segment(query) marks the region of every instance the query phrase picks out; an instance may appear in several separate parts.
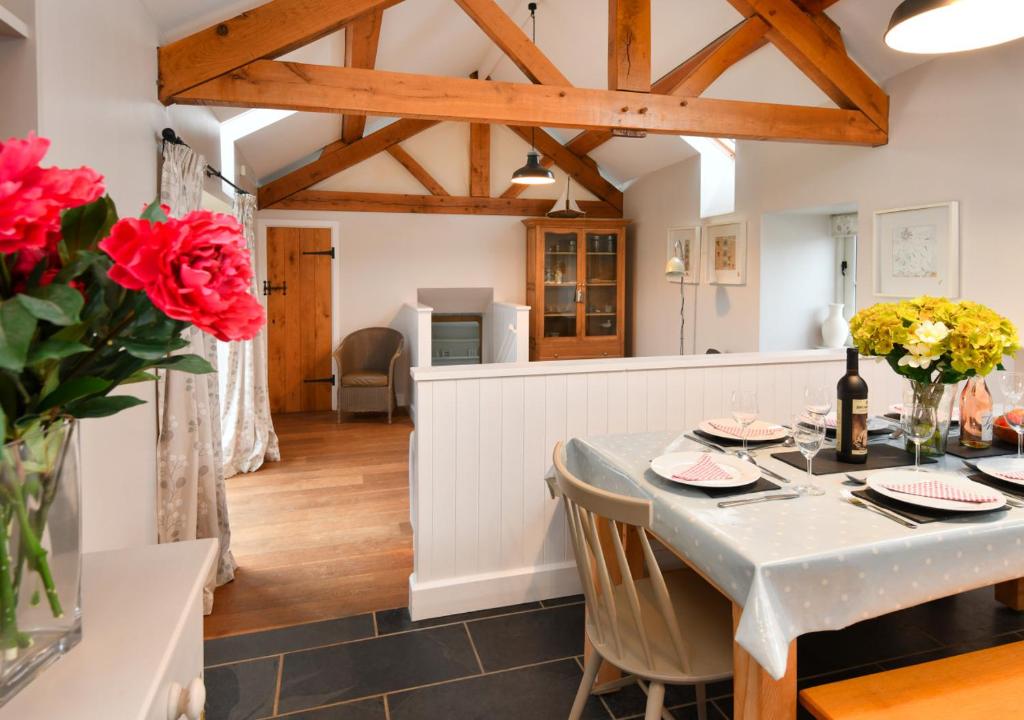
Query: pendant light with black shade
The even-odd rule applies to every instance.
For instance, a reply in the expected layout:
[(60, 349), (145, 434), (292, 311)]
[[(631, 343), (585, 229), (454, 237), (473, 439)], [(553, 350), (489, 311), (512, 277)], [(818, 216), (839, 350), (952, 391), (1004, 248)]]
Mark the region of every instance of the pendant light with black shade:
[(1024, 37), (1024, 0), (903, 0), (894, 11), (884, 38), (886, 45), (898, 51), (920, 54), (934, 54), (960, 52), (993, 46)]
[[(525, 165), (514, 172), (511, 179), (512, 184), (529, 185), (543, 185), (555, 183), (554, 173), (540, 163), (540, 157), (536, 150), (535, 141), (536, 127), (531, 127), (531, 149), (527, 156), (527, 161)], [(532, 24), (532, 41), (536, 46), (536, 15), (537, 3), (532, 2), (527, 6), (530, 12)]]

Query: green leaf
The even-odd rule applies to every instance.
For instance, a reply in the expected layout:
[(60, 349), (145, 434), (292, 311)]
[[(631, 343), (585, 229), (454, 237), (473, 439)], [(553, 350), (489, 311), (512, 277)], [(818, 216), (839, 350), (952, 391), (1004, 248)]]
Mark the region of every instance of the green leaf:
[(29, 366), (46, 360), (61, 359), (83, 352), (91, 351), (90, 347), (79, 342), (69, 341), (52, 337), (31, 347), (27, 361)]
[(145, 208), (140, 216), (141, 219), (147, 220), (152, 223), (163, 223), (167, 221), (169, 217), (164, 213), (158, 198)]
[(0, 302), (0, 368), (19, 372), (23, 369), (31, 340), (37, 325), (37, 318), (27, 310), (18, 297)]
[(60, 326), (72, 325), (80, 321), (79, 315), (84, 304), (84, 299), (79, 291), (67, 285), (51, 284), (44, 287), (33, 289), (27, 294), (21, 294), (17, 296), (28, 311), (38, 319)]
[(133, 339), (124, 339), (120, 343), (128, 353), (135, 357), (146, 360), (159, 360), (163, 358), (171, 351), (168, 342)]
[(86, 376), (68, 380), (63, 383), (55, 390), (43, 398), (40, 402), (37, 409), (40, 411), (63, 405), (80, 398), (102, 392), (108, 389), (111, 381), (98, 377)]
[(65, 284), (78, 277), (88, 270), (100, 257), (98, 253), (86, 251), (82, 251), (77, 254), (75, 258), (66, 263), (56, 275), (54, 281)]
[(113, 202), (108, 195), (91, 203), (65, 211), (62, 217), (61, 226), (62, 237), (67, 251), (73, 257), (80, 251), (95, 248), (97, 243), (106, 236), (117, 219), (117, 214)]
[(157, 375), (143, 371), (139, 371), (131, 375), (124, 380), (123, 380), (121, 384), (129, 384), (157, 380)]
[(64, 406), (67, 412), (77, 418), (87, 418), (106, 417), (135, 406), (145, 404), (144, 400), (130, 396), (119, 395), (88, 398), (72, 402)]
[(196, 355), (189, 354), (172, 356), (153, 364), (152, 367), (171, 369), (192, 374), (204, 374), (216, 372), (208, 361)]
[(0, 404), (0, 446), (6, 443), (8, 435), (7, 421), (7, 417), (2, 404)]

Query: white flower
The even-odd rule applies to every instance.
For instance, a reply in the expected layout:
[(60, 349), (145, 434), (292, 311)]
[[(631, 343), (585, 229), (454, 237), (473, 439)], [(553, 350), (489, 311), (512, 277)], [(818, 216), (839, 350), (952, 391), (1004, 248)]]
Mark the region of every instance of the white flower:
[(932, 345), (942, 342), (948, 336), (950, 332), (949, 328), (942, 322), (923, 321), (919, 325), (915, 332), (915, 334), (921, 343)]
[(899, 359), (898, 366), (909, 366), (913, 368), (928, 369), (932, 363), (936, 361), (941, 357), (941, 353), (935, 354), (933, 345), (923, 343), (908, 343), (906, 346), (908, 353)]

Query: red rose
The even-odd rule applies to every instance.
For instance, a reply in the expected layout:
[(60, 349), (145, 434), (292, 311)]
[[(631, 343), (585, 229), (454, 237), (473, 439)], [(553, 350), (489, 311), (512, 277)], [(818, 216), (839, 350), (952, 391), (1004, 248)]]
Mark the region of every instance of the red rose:
[(12, 138), (5, 143), (0, 142), (0, 253), (12, 253), (31, 248), (40, 249), (54, 245), (59, 237), (61, 211), (94, 201), (104, 193), (103, 178), (93, 170), (84, 167), (76, 170), (41, 168), (39, 164), (49, 147), (50, 142), (31, 133), (24, 139)]
[(263, 308), (249, 290), (253, 275), (249, 253), (241, 227), (233, 216), (197, 210), (181, 218), (171, 218), (162, 224), (136, 219), (122, 219), (114, 225), (109, 236), (98, 244), (115, 262), (109, 273), (111, 279), (128, 289), (145, 291), (150, 300), (169, 317), (191, 323), (223, 341), (249, 339), (255, 336), (265, 321)]

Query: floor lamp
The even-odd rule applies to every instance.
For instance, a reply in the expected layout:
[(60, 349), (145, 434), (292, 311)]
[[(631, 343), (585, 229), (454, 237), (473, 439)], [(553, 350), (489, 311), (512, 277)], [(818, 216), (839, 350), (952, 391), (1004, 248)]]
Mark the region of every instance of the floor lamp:
[(674, 254), (667, 262), (665, 268), (665, 275), (670, 280), (678, 278), (680, 287), (680, 346), (679, 355), (685, 354), (684, 349), (684, 337), (685, 317), (684, 313), (685, 305), (685, 287), (684, 276), (686, 269), (685, 264), (682, 258), (683, 254), (682, 247), (680, 241), (676, 240), (673, 248)]

